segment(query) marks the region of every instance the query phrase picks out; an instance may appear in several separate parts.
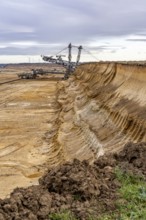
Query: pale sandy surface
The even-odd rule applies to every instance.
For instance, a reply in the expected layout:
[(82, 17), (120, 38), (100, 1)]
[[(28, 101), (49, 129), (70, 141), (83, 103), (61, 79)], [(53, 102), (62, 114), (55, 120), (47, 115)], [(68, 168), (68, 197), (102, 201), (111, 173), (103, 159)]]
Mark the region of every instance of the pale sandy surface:
[[(56, 117), (58, 117), (59, 107), (56, 101), (56, 85), (57, 83), (56, 76), (49, 76), (50, 79), (22, 80), (17, 81), (0, 85), (0, 198), (7, 196), (15, 187), (19, 186), (19, 187), (37, 184), (38, 177), (45, 171), (45, 164), (49, 159), (49, 153), (52, 149), (45, 137), (45, 133), (51, 133), (55, 126)], [(0, 74), (0, 83), (15, 79), (17, 79), (14, 69), (13, 71), (4, 69)]]

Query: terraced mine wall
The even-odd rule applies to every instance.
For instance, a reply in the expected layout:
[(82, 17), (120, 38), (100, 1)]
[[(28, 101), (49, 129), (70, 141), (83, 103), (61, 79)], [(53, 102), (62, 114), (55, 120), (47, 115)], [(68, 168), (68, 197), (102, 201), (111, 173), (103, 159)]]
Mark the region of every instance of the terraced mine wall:
[(146, 141), (146, 124), (145, 120), (146, 114), (146, 96), (145, 98), (146, 90), (146, 67), (143, 65), (111, 63), (92, 63), (80, 65), (73, 76), (71, 76), (69, 80), (58, 84), (58, 101), (61, 106), (61, 110), (59, 118), (60, 125), (59, 126), (57, 140), (64, 152), (63, 154), (65, 160), (70, 160), (74, 158), (83, 159), (87, 159), (91, 161), (107, 152), (111, 153), (116, 152), (122, 149), (125, 143), (130, 142), (128, 141), (137, 142)]
[[(4, 198), (8, 196), (13, 189), (17, 187), (25, 187), (38, 184), (38, 180), (44, 173), (47, 169), (51, 170), (67, 161), (71, 161), (75, 158), (82, 160), (86, 159), (91, 163), (105, 153), (110, 153), (119, 152), (127, 142), (139, 142), (146, 141), (146, 124), (145, 120), (146, 114), (146, 67), (143, 65), (112, 63), (89, 63), (80, 65), (69, 79), (65, 81), (60, 80), (62, 76), (54, 75), (44, 79), (42, 78), (34, 80), (21, 80), (8, 83), (3, 83), (0, 87), (0, 136), (1, 140), (0, 145), (0, 179), (0, 198)], [(0, 80), (2, 82), (8, 81), (16, 78), (15, 73), (17, 69), (5, 69), (1, 71)]]

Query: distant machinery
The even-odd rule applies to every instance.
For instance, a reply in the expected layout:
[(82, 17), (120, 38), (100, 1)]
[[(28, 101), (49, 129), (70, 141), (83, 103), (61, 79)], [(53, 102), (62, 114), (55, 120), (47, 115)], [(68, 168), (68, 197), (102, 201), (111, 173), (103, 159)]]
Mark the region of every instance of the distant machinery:
[[(53, 57), (55, 56), (45, 56), (41, 55), (41, 56), (44, 61), (48, 61), (48, 62), (60, 65), (66, 68), (66, 72), (64, 76), (64, 79), (68, 79), (70, 74), (74, 71), (79, 64), (80, 59), (81, 55), (81, 50), (84, 48), (81, 46), (75, 46), (70, 43), (67, 47), (60, 51), (56, 56), (56, 58)], [(72, 62), (72, 49), (73, 47), (78, 48), (78, 51), (77, 58), (76, 62)], [(60, 53), (65, 50), (68, 49), (68, 61), (62, 59), (63, 56), (64, 58), (64, 55), (57, 55)]]
[(52, 71), (48, 71), (41, 69), (32, 69), (31, 72), (26, 72), (17, 74), (19, 78), (24, 79), (36, 79), (37, 78), (41, 75), (42, 77), (42, 75), (55, 74), (61, 74), (65, 73), (61, 71), (57, 71), (56, 69)]

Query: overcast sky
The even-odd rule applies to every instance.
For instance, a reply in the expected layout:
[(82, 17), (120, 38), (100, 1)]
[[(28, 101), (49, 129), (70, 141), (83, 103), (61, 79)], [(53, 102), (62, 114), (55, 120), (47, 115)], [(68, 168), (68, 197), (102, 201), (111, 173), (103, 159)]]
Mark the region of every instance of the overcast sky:
[[(146, 60), (146, 0), (0, 0), (0, 62), (8, 60), (12, 60), (12, 55), (19, 55), (19, 60), (22, 59), (22, 55), (26, 55), (26, 60), (33, 59), (34, 55), (47, 54), (49, 55), (54, 54), (66, 46), (71, 42), (75, 45), (81, 45), (92, 52), (94, 57), (90, 57), (91, 60), (95, 57), (99, 60)], [(87, 55), (84, 54), (84, 58), (89, 59)], [(7, 59), (7, 54), (10, 57)]]

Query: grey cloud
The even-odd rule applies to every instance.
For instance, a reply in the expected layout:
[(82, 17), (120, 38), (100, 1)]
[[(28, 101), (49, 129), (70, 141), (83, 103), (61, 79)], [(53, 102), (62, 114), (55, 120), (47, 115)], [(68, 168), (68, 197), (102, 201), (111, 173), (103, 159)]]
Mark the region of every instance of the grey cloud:
[(37, 36), (35, 34), (31, 33), (20, 32), (18, 32), (20, 31), (16, 32), (12, 33), (14, 32), (6, 33), (1, 33), (0, 38), (0, 42), (6, 43), (18, 41), (18, 40), (21, 41), (25, 40), (25, 41), (29, 40), (27, 41), (36, 40), (37, 38)]
[[(31, 47), (22, 48), (16, 47), (12, 47), (0, 48), (0, 54), (7, 55), (38, 55), (42, 54), (42, 50), (43, 51), (45, 55), (46, 54), (49, 52), (49, 49), (45, 47), (39, 48), (41, 47), (33, 46), (29, 46)], [(54, 47), (52, 50), (51, 48), (51, 52), (53, 52), (53, 54), (57, 53), (58, 50)]]
[(146, 32), (142, 32), (144, 33), (138, 33), (137, 36), (145, 36), (146, 38)]
[[(73, 0), (69, 1), (63, 0), (14, 0), (1, 0), (0, 15), (0, 42), (6, 43), (24, 41), (36, 41), (40, 43), (61, 43), (63, 47), (71, 41), (75, 44), (87, 44), (94, 39), (99, 39), (111, 37), (119, 37), (129, 35), (134, 35), (146, 32), (146, 4), (145, 0), (97, 0)], [(37, 48), (32, 47), (24, 49), (12, 48), (8, 46), (7, 49), (0, 50), (0, 54), (10, 54), (15, 53), (21, 54), (36, 53), (42, 49), (42, 53), (46, 52), (45, 48)], [(33, 32), (26, 32), (27, 29)], [(106, 49), (101, 47), (100, 50)]]
[(138, 42), (146, 42), (146, 39), (140, 39), (136, 38), (138, 39), (127, 39), (127, 41)]
[(121, 51), (121, 49), (125, 49), (126, 47), (121, 46), (123, 45), (113, 45), (115, 46), (107, 45), (101, 45), (99, 46), (90, 46), (91, 51), (92, 50), (101, 51), (109, 50), (114, 51), (112, 50), (116, 51), (120, 49)]

